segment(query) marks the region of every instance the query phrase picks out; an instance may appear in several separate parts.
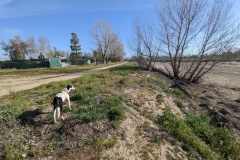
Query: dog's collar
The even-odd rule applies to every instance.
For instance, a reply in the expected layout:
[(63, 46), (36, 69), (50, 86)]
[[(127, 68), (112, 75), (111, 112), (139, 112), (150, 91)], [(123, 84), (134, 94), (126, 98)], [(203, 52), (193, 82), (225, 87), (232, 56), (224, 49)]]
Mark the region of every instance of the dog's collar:
[(61, 92), (65, 92), (68, 93), (70, 92), (66, 89), (68, 88), (64, 88)]

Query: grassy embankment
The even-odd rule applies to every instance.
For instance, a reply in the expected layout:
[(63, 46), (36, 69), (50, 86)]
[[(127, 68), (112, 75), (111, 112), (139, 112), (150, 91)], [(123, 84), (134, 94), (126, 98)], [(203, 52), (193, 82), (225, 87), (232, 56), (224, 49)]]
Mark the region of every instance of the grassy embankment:
[[(20, 92), (14, 92), (9, 96), (0, 98), (0, 127), (3, 129), (0, 131), (2, 139), (0, 145), (1, 153), (3, 158), (12, 159), (21, 159), (24, 153), (29, 157), (37, 158), (51, 155), (57, 158), (67, 158), (65, 156), (76, 158), (84, 157), (90, 159), (99, 159), (104, 150), (115, 146), (119, 137), (117, 130), (119, 125), (124, 118), (124, 112), (128, 111), (127, 107), (132, 107), (134, 109), (158, 126), (160, 131), (165, 132), (177, 142), (181, 144), (182, 149), (186, 152), (189, 159), (224, 159), (228, 158), (235, 159), (240, 159), (240, 146), (236, 141), (231, 132), (230, 128), (223, 127), (215, 125), (210, 116), (206, 115), (195, 116), (185, 109), (183, 93), (177, 89), (173, 89), (171, 93), (167, 92), (167, 85), (162, 82), (161, 79), (157, 79), (150, 77), (137, 76), (133, 77), (133, 73), (140, 75), (146, 72), (131, 64), (127, 64), (116, 68), (91, 74), (85, 75), (80, 78), (72, 80), (47, 84), (28, 91)], [(123, 92), (124, 88), (132, 86), (144, 87), (146, 92), (152, 92), (157, 86), (168, 96), (172, 96), (176, 104), (186, 115), (186, 119), (180, 119), (171, 112), (171, 106), (168, 106), (162, 117), (157, 117), (145, 111), (141, 110), (137, 104), (131, 101), (131, 97)], [(65, 107), (64, 112), (67, 116), (66, 120), (62, 121), (56, 125), (52, 125), (52, 112), (47, 112), (51, 106), (52, 99), (57, 92), (68, 84), (71, 84), (76, 87), (76, 91), (70, 96), (73, 104), (73, 111), (69, 111), (68, 107)], [(71, 136), (75, 139), (74, 134), (69, 136), (69, 130), (77, 132), (77, 128), (83, 128), (86, 124), (90, 126), (98, 121), (101, 125), (106, 122), (109, 126), (104, 126), (99, 132), (105, 128), (110, 128), (112, 137), (107, 139), (105, 134), (98, 134), (95, 138), (91, 137), (87, 138), (79, 144), (71, 143), (72, 147), (67, 146), (66, 140), (71, 140)], [(32, 134), (37, 129), (42, 130), (44, 127), (51, 131), (46, 139), (43, 134), (39, 135), (43, 142), (40, 146), (36, 146), (30, 143), (32, 136), (25, 136), (17, 129), (22, 128), (29, 130)], [(156, 143), (162, 143), (159, 137), (154, 136), (149, 139), (149, 145)], [(159, 106), (164, 100), (162, 94), (156, 94), (156, 100)], [(48, 150), (62, 151), (56, 154)], [(144, 101), (143, 97), (138, 97), (138, 101)], [(9, 126), (13, 126), (12, 122), (17, 124), (10, 130)], [(30, 112), (36, 116), (31, 116), (25, 113)], [(84, 134), (79, 136), (88, 136)], [(130, 104), (127, 106), (122, 104)]]

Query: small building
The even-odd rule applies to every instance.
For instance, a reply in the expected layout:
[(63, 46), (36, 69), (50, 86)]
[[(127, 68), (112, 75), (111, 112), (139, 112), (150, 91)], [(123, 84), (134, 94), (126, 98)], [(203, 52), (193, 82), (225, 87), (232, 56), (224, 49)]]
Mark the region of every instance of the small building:
[(56, 67), (65, 67), (70, 65), (69, 59), (65, 57), (57, 57), (55, 58), (50, 58), (50, 66), (51, 68)]

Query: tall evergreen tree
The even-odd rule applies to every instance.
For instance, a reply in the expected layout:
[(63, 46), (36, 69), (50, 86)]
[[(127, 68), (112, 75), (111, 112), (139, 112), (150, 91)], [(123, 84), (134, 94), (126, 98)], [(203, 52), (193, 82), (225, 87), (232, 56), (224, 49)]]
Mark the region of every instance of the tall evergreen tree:
[(79, 52), (81, 49), (81, 45), (79, 45), (79, 40), (76, 34), (77, 33), (71, 33), (72, 37), (70, 40), (71, 43), (70, 48), (72, 52), (71, 51), (70, 57), (73, 58), (81, 58), (82, 54), (83, 53)]

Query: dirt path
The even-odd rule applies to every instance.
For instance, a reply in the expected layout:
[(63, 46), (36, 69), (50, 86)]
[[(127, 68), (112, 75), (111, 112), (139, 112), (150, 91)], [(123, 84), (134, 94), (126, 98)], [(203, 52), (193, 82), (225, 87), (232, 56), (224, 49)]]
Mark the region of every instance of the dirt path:
[(63, 81), (72, 79), (80, 77), (85, 74), (92, 73), (99, 71), (108, 69), (114, 67), (122, 65), (126, 63), (125, 61), (124, 63), (113, 65), (105, 67), (98, 68), (87, 70), (82, 72), (67, 74), (46, 75), (42, 76), (38, 76), (32, 77), (33, 76), (17, 77), (12, 77), (8, 78), (0, 79), (0, 97), (6, 95), (10, 94), (12, 92), (21, 91), (31, 89), (39, 86), (45, 84), (56, 81)]

